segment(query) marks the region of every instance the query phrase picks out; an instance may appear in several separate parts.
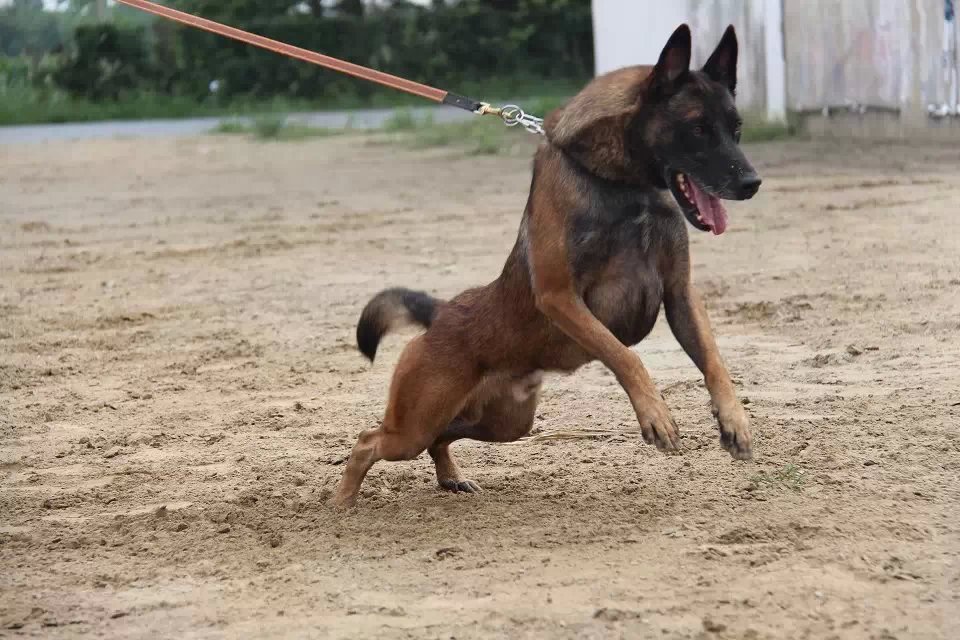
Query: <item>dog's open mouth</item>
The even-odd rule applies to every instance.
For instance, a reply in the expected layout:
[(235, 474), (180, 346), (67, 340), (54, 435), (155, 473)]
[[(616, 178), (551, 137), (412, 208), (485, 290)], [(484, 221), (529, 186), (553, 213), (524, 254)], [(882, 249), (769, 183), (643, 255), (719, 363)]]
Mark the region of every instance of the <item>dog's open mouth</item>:
[(681, 172), (672, 172), (668, 180), (671, 191), (687, 219), (694, 227), (703, 231), (711, 231), (716, 235), (722, 234), (726, 230), (728, 217), (720, 198), (706, 191), (687, 175)]

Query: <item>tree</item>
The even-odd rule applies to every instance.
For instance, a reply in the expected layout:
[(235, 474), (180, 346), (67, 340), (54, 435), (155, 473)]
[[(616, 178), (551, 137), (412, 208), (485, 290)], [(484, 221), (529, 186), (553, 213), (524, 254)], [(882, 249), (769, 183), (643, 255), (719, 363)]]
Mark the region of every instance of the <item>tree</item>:
[(213, 19), (221, 19), (246, 20), (260, 18), (273, 18), (293, 14), (302, 14), (305, 7), (312, 15), (319, 17), (324, 14), (323, 0), (171, 0), (170, 4), (181, 10)]
[(43, 11), (43, 4), (42, 0), (13, 0), (12, 4), (13, 10), (32, 11)]
[[(99, 21), (103, 21), (107, 19), (107, 7), (106, 0), (58, 0), (58, 5), (60, 9), (76, 14), (85, 14), (92, 15)], [(41, 4), (43, 0), (39, 0)]]
[(0, 7), (0, 55), (16, 56), (25, 54), (38, 58), (48, 51), (60, 48), (63, 41), (57, 15), (44, 11), (42, 0), (15, 0), (11, 5)]
[(364, 16), (365, 10), (365, 3), (361, 0), (340, 0), (335, 4), (335, 9), (338, 13), (360, 17)]

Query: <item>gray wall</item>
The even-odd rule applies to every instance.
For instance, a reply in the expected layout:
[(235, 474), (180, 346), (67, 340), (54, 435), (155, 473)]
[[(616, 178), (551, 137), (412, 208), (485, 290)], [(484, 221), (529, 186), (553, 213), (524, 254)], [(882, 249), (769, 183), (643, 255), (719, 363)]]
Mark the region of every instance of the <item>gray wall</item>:
[(765, 42), (765, 10), (768, 0), (593, 0), (596, 59), (596, 72), (600, 74), (621, 67), (636, 64), (654, 64), (670, 33), (683, 22), (690, 24), (693, 40), (693, 64), (702, 65), (715, 47), (728, 23), (736, 26), (740, 46), (738, 104), (747, 110), (767, 111), (767, 94)]
[(784, 0), (785, 51), (787, 75), (787, 100), (789, 109), (809, 114), (828, 106), (841, 106), (853, 103), (867, 106), (863, 114), (839, 112), (828, 118), (812, 115), (805, 120), (812, 133), (877, 137), (919, 136), (934, 138), (960, 135), (960, 118), (930, 119), (927, 106), (950, 100), (944, 80), (944, 0)]
[(727, 0), (687, 0), (691, 28), (694, 34), (694, 60), (704, 62), (715, 47), (727, 26), (733, 23), (737, 31), (739, 48), (737, 102), (741, 109), (763, 112), (767, 109), (766, 85), (764, 2), (755, 0), (731, 2)]
[[(804, 121), (810, 133), (878, 137), (918, 136), (934, 139), (960, 139), (960, 116), (933, 120), (926, 111), (929, 104), (953, 103), (944, 80), (944, 0), (593, 0), (597, 73), (630, 64), (652, 64), (670, 33), (680, 22), (688, 22), (693, 32), (695, 64), (704, 62), (728, 23), (736, 25), (741, 46), (738, 101), (742, 109), (771, 114), (771, 101), (785, 101), (787, 109), (805, 114)], [(835, 110), (829, 118), (818, 115), (825, 106), (840, 107), (853, 103), (869, 107), (863, 114)], [(960, 19), (955, 19), (952, 28), (959, 29)]]

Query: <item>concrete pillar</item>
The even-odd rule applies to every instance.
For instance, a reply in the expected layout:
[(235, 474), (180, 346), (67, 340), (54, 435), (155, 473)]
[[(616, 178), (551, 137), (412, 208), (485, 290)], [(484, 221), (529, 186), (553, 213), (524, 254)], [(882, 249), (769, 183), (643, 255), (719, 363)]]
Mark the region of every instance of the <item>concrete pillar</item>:
[(786, 118), (786, 73), (784, 43), (783, 12), (783, 0), (764, 0), (764, 49), (766, 76), (766, 116), (769, 121), (784, 122)]
[(595, 70), (598, 75), (625, 66), (635, 64), (655, 64), (664, 45), (677, 26), (690, 19), (686, 0), (670, 0), (666, 2), (653, 2), (642, 0), (592, 0), (595, 55)]

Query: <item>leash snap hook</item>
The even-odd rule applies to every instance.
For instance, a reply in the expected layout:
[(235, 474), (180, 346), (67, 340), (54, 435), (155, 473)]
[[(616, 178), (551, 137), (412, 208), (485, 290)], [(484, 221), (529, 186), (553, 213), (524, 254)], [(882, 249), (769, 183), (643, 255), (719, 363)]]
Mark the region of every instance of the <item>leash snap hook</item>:
[(522, 126), (526, 131), (541, 135), (545, 134), (543, 126), (543, 119), (526, 113), (522, 108), (514, 104), (510, 104), (499, 107), (491, 106), (489, 103), (481, 102), (473, 112), (478, 115), (497, 115), (504, 123), (508, 127)]
[(500, 108), (500, 116), (507, 127), (513, 127), (519, 125), (529, 132), (537, 134), (544, 134), (543, 123), (543, 119), (531, 115), (524, 112), (518, 105), (509, 104)]
[(484, 102), (480, 102), (478, 107), (472, 112), (478, 115), (494, 115), (501, 116), (502, 109), (498, 107), (494, 107), (488, 103)]

